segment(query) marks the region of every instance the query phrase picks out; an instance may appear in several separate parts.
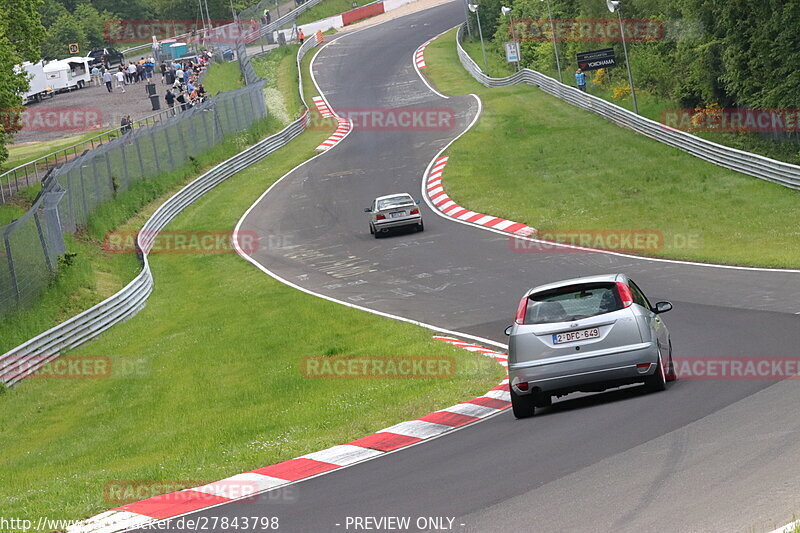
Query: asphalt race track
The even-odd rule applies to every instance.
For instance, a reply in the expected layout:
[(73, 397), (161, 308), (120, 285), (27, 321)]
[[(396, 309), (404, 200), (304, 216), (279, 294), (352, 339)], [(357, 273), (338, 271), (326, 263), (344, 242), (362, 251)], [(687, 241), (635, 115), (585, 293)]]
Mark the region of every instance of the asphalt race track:
[[(661, 393), (644, 394), (636, 387), (603, 393), (562, 398), (530, 420), (516, 421), (510, 411), (434, 440), (293, 485), (290, 496), (227, 504), (191, 516), (277, 516), (284, 532), (355, 531), (347, 517), (411, 516), (412, 532), (418, 517), (452, 517), (455, 531), (767, 531), (788, 522), (800, 508), (800, 422), (795, 414), (800, 406), (800, 382), (680, 380)], [(621, 271), (630, 274), (653, 300), (669, 299), (676, 308), (665, 316), (677, 356), (796, 357), (800, 331), (800, 273), (731, 269), (634, 259), (598, 253), (519, 253), (512, 250), (508, 237), (443, 219), (422, 205), (426, 231), (373, 239), (363, 209), (377, 196), (406, 190), (419, 199), (423, 172), (437, 152), (464, 129), (478, 110), (473, 97), (442, 99), (430, 91), (414, 71), (411, 57), (421, 43), (461, 22), (465, 7), (457, 1), (339, 38), (322, 50), (313, 65), (318, 84), (335, 110), (408, 106), (452, 109), (458, 117), (454, 128), (442, 131), (354, 131), (338, 146), (288, 175), (251, 212), (240, 229), (274, 237), (283, 247), (261, 249), (253, 257), (278, 275), (305, 288), (362, 306), (505, 343), (503, 328), (512, 321), (519, 297), (530, 286), (569, 277)], [(641, 227), (658, 227), (657, 213), (653, 220), (633, 222)]]

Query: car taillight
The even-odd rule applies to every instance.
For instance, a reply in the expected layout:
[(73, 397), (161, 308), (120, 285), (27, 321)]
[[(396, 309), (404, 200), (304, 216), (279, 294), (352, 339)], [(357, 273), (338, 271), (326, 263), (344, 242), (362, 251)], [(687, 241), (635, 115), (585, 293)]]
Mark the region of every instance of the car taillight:
[(411, 215), (419, 214), (419, 209), (417, 208), (413, 208), (410, 212)]
[(382, 220), (386, 219), (385, 215), (379, 214), (376, 215), (376, 220)]
[(521, 382), (517, 383), (517, 388), (521, 391), (527, 391), (529, 387), (529, 386), (528, 382)]
[(621, 282), (617, 282), (617, 286), (619, 294), (622, 304), (623, 308), (630, 307), (633, 303), (633, 297), (630, 288), (626, 284)]
[(527, 310), (528, 297), (526, 296), (521, 299), (519, 303), (515, 320), (516, 324), (520, 325), (524, 324), (525, 317)]

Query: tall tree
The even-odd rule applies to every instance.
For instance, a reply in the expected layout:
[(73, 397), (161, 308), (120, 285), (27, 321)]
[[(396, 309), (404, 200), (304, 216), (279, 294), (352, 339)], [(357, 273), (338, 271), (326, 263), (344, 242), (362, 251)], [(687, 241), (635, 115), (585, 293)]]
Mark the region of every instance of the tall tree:
[(41, 42), (45, 32), (38, 11), (42, 0), (3, 0), (0, 4), (0, 109), (5, 117), (0, 122), (0, 163), (8, 158), (7, 146), (17, 128), (21, 99), (19, 94), (27, 90), (29, 83), (23, 72), (16, 72), (15, 66), (25, 61), (38, 61)]
[(46, 36), (42, 44), (41, 49), (43, 58), (49, 60), (65, 58), (68, 54), (68, 45), (72, 43), (77, 43), (82, 51), (89, 48), (86, 34), (83, 27), (72, 14), (66, 14), (59, 17), (56, 21), (47, 31)]

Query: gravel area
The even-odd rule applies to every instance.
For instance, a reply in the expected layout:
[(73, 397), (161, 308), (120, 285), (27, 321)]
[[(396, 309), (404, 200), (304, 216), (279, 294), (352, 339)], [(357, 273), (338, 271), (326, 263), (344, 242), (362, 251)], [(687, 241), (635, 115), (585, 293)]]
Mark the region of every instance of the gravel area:
[[(28, 125), (15, 135), (14, 144), (54, 140), (73, 136), (111, 126), (119, 126), (122, 114), (130, 114), (133, 121), (155, 113), (147, 96), (144, 82), (125, 86), (125, 93), (115, 86), (112, 93), (108, 93), (105, 85), (97, 86), (89, 86), (67, 93), (60, 93), (39, 103), (33, 103), (26, 106), (27, 120), (23, 119)], [(166, 90), (166, 85), (160, 84), (160, 73), (155, 79), (161, 109), (166, 108), (163, 96)]]

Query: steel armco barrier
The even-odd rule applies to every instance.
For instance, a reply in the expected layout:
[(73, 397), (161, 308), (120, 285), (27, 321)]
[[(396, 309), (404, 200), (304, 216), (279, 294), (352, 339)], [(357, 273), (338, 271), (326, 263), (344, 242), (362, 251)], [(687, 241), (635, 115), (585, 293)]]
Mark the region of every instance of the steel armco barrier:
[[(0, 381), (9, 386), (14, 385), (66, 351), (95, 338), (110, 327), (131, 317), (143, 308), (154, 286), (148, 260), (148, 254), (158, 233), (181, 212), (214, 187), (245, 168), (260, 161), (302, 133), (308, 125), (309, 115), (307, 109), (302, 116), (280, 131), (216, 166), (191, 182), (160, 206), (144, 225), (137, 236), (137, 244), (143, 269), (129, 284), (112, 296), (91, 308), (59, 325), (12, 349), (0, 356)], [(318, 44), (314, 38), (306, 40), (298, 51), (298, 67), (304, 55)]]
[(502, 87), (525, 83), (537, 86), (547, 93), (585, 110), (593, 112), (621, 126), (625, 127), (720, 166), (755, 177), (795, 189), (800, 189), (800, 166), (790, 164), (718, 144), (643, 117), (621, 107), (562, 83), (539, 72), (525, 68), (510, 76), (503, 78), (493, 78), (485, 74), (476, 63), (461, 46), (464, 26), (458, 29), (456, 41), (458, 55), (463, 66), (478, 82), (488, 87)]

